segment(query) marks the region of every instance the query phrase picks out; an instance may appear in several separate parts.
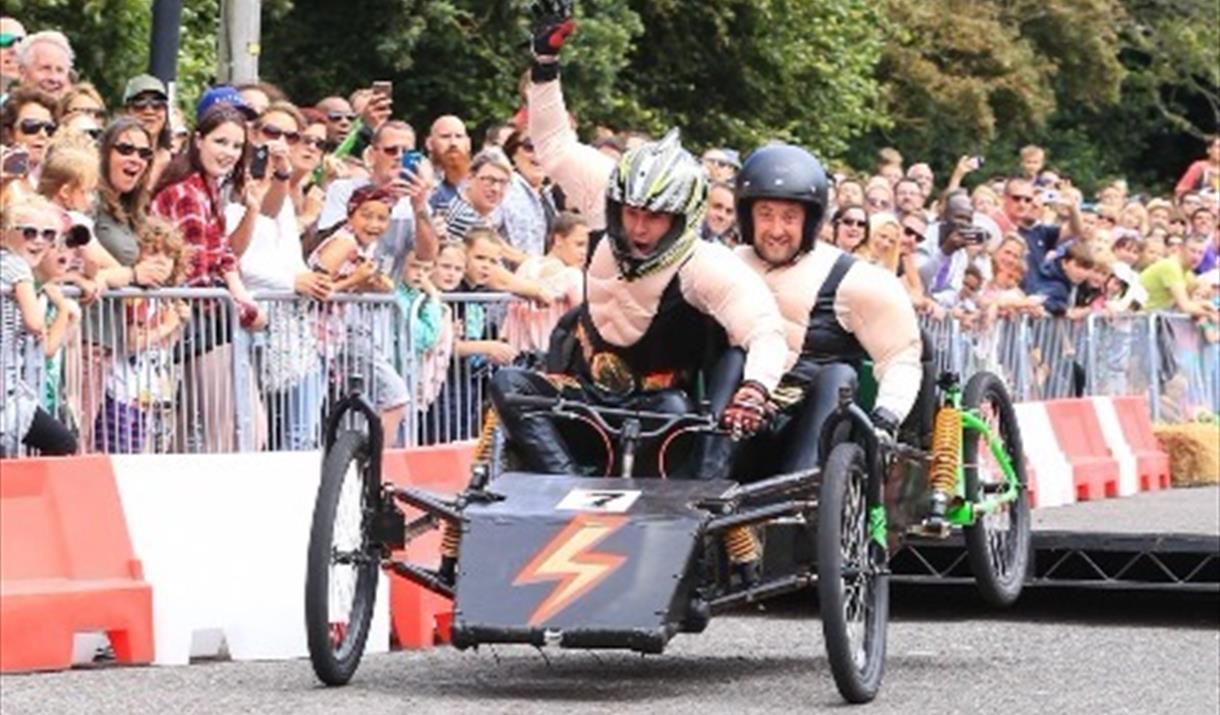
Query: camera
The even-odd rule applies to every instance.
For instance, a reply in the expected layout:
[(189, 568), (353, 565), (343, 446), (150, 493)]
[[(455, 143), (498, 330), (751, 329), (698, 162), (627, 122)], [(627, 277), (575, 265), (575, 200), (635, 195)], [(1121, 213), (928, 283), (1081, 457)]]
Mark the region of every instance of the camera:
[(976, 245), (984, 243), (987, 239), (987, 232), (984, 228), (971, 224), (956, 224), (953, 231), (962, 243), (968, 245)]

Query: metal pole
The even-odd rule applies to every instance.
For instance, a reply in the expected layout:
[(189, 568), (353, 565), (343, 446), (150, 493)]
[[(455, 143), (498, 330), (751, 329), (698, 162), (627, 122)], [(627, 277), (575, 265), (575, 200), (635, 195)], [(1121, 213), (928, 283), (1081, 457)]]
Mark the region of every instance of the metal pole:
[(176, 74), (179, 51), (182, 0), (154, 0), (152, 9), (150, 50), (148, 72), (162, 80), (167, 87), (169, 100), (172, 107), (176, 96)]
[(1161, 416), (1160, 356), (1157, 337), (1158, 315), (1152, 312), (1148, 317), (1148, 324), (1146, 345), (1148, 356), (1148, 383), (1150, 399), (1151, 416), (1154, 423), (1159, 421)]
[(221, 10), (218, 78), (221, 82), (235, 85), (258, 81), (258, 58), (261, 52), (260, 38), (261, 34), (261, 0), (223, 0)]

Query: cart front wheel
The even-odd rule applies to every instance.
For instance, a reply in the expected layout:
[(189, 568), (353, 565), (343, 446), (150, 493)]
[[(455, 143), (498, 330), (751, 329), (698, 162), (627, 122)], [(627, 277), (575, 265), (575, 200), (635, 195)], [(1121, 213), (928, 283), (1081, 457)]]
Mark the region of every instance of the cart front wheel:
[(846, 700), (853, 703), (867, 703), (875, 697), (882, 681), (889, 610), (889, 585), (884, 564), (884, 549), (870, 537), (868, 473), (864, 452), (857, 444), (841, 443), (831, 451), (823, 473), (818, 509), (816, 539), (818, 586), (823, 633), (829, 661), (837, 688)]
[(381, 491), (372, 474), (367, 436), (358, 432), (346, 431), (339, 434), (324, 458), (321, 481), (314, 510), (308, 554), (305, 601), (305, 610), (308, 644), (312, 665), (319, 679), (327, 685), (344, 685), (352, 678), (362, 657), (374, 608), (380, 568), (381, 546), (370, 539), (373, 515), (377, 514)]
[[(994, 374), (983, 372), (973, 376), (966, 385), (962, 400), (963, 408), (975, 410), (1001, 444), (1021, 486), (1015, 501), (999, 505), (994, 511), (979, 516), (975, 524), (964, 528), (964, 536), (971, 566), (979, 589), (985, 600), (996, 606), (1007, 607), (1016, 601), (1022, 589), (1029, 565), (1030, 551), (1030, 514), (1022, 443), (1014, 409), (1002, 381)], [(962, 453), (966, 493), (970, 500), (977, 503), (997, 496), (1006, 487), (1006, 477), (982, 434), (968, 429), (963, 432)]]

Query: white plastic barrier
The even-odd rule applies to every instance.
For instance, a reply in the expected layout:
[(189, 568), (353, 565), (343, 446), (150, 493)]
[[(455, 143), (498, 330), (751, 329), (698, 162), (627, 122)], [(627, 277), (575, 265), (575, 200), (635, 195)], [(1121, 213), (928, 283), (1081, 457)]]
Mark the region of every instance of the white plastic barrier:
[(1014, 405), (1026, 457), (1026, 464), (1032, 466), (1036, 475), (1035, 492), (1037, 501), (1033, 506), (1038, 508), (1065, 505), (1075, 503), (1076, 497), (1071, 466), (1059, 445), (1044, 405), (1038, 402), (1022, 402)]
[[(156, 665), (188, 664), (191, 655), (214, 655), (220, 643), (214, 632), (221, 632), (230, 657), (235, 660), (286, 659), (308, 655), (304, 621), (304, 588), (310, 523), (320, 474), (319, 452), (282, 452), (197, 455), (141, 455), (112, 457), (134, 550), (143, 562), (145, 580), (152, 584)], [(389, 645), (389, 599), (387, 578), (383, 575), (378, 585), (377, 604), (368, 642), (368, 652), (386, 652)]]
[(1118, 463), (1119, 470), (1118, 497), (1134, 495), (1140, 491), (1137, 460), (1125, 435), (1111, 398), (1095, 397), (1090, 399), (1093, 404), (1107, 446)]

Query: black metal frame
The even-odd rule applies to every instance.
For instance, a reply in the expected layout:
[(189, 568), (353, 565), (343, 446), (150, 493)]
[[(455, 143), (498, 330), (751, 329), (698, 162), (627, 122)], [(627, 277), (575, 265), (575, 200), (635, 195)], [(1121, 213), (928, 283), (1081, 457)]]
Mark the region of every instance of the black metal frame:
[[(400, 549), (413, 538), (446, 522), (460, 526), (466, 523), (462, 511), (466, 503), (499, 499), (486, 478), (476, 478), (454, 501), (416, 487), (401, 487), (381, 482), (381, 460), (373, 459), (370, 464), (377, 483), (382, 484), (382, 498), (377, 511), (366, 515), (366, 528), (382, 546), (381, 567), (439, 595), (452, 598), (456, 590), (434, 570), (391, 557), (391, 550)], [(789, 517), (799, 517), (805, 530), (815, 529), (821, 466), (737, 486), (719, 498), (702, 501), (696, 505), (709, 513), (700, 535), (705, 554), (719, 552), (720, 561), (724, 558), (721, 536), (729, 529)], [(816, 564), (810, 561), (750, 584), (733, 584), (726, 570), (697, 560), (687, 574), (693, 578), (688, 616), (681, 630), (700, 631), (710, 616), (738, 606), (808, 588), (817, 581)], [(868, 489), (870, 504), (882, 504), (884, 447), (873, 430), (870, 418), (853, 402), (851, 391), (844, 391), (838, 410), (831, 415), (821, 436), (823, 447), (829, 447), (840, 424), (849, 423), (852, 438), (862, 442), (870, 465)], [(548, 398), (518, 397), (520, 403), (557, 414), (567, 406), (625, 420), (623, 429), (610, 428), (616, 435), (625, 431), (631, 441), (656, 437), (676, 427), (685, 416), (602, 408)], [(352, 410), (363, 415), (369, 424), (371, 454), (380, 454), (384, 441), (378, 414), (357, 387), (337, 404), (328, 419), (325, 444), (327, 449), (335, 442), (341, 420)], [(644, 652), (659, 652), (670, 634), (648, 633), (620, 634), (565, 631), (564, 644), (571, 647), (581, 641), (602, 646), (612, 643)], [(491, 641), (535, 643), (539, 637), (537, 629), (521, 629), (521, 633), (495, 632)], [(423, 514), (407, 523), (399, 504), (420, 510)], [(652, 430), (640, 430), (640, 420), (657, 420), (662, 426)], [(715, 421), (705, 417), (701, 429), (716, 430)]]
[[(1220, 594), (1220, 536), (1183, 534), (1125, 534), (1097, 532), (1033, 531), (1032, 536), (1033, 562), (1026, 580), (1026, 586), (1091, 588), (1113, 590), (1163, 590)], [(965, 584), (973, 581), (962, 538), (956, 534), (943, 542), (911, 538), (891, 559), (894, 578), (898, 582), (923, 584)]]

